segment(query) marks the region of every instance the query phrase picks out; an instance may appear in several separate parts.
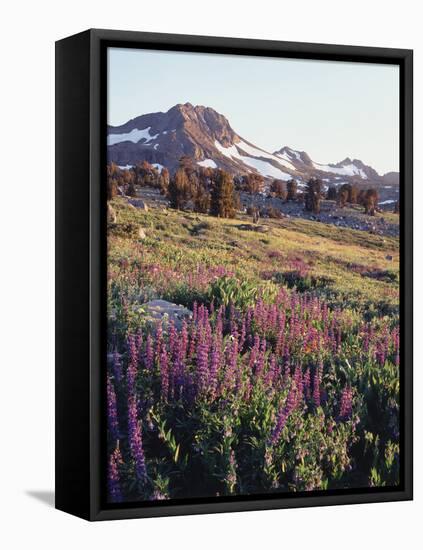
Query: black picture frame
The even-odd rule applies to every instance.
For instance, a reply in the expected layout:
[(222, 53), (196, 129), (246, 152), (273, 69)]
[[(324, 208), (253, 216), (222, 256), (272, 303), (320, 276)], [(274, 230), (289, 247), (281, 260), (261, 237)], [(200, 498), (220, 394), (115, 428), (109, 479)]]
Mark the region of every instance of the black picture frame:
[[(413, 217), (413, 50), (317, 44), (92, 29), (56, 42), (56, 434), (56, 508), (88, 520), (100, 520), (317, 506), (410, 500), (413, 493), (413, 406), (412, 377), (413, 321), (412, 317)], [(400, 226), (401, 402), (401, 484), (397, 489), (388, 488), (315, 492), (308, 494), (275, 495), (210, 499), (106, 505), (104, 497), (105, 467), (102, 463), (103, 435), (105, 339), (105, 300), (106, 222), (105, 208), (106, 124), (106, 50), (108, 46), (175, 51), (221, 53), (244, 55), (394, 64), (400, 67)]]

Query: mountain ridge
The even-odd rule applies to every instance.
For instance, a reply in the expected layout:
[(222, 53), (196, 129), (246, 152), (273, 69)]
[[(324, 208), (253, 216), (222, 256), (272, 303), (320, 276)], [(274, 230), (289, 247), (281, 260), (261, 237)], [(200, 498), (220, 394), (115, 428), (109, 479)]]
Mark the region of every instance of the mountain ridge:
[(400, 175), (396, 172), (391, 172), (381, 175), (372, 167), (359, 159), (352, 159), (348, 157), (337, 163), (322, 164), (315, 161), (304, 151), (296, 150), (286, 145), (272, 154), (242, 137), (234, 131), (227, 118), (210, 107), (188, 103), (180, 103), (172, 107), (166, 112), (147, 113), (134, 118), (119, 126), (108, 126), (108, 161), (126, 167), (133, 165), (143, 160), (159, 166), (164, 166), (172, 172), (176, 170), (181, 156), (190, 156), (200, 166), (224, 169), (235, 175), (253, 172), (261, 174), (266, 180), (277, 179), (288, 180), (294, 177), (301, 186), (311, 177), (319, 177), (328, 184), (356, 183), (396, 185)]

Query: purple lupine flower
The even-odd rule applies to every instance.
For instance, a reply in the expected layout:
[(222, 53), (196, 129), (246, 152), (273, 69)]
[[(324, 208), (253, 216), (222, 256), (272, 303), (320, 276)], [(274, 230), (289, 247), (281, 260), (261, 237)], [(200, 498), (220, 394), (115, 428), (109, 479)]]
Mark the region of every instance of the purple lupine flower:
[(293, 380), (287, 396), (285, 404), (279, 410), (277, 417), (276, 423), (271, 435), (270, 442), (269, 440), (270, 445), (276, 445), (278, 442), (283, 429), (284, 428), (289, 417), (294, 410), (297, 406), (298, 402), (298, 390), (295, 384), (295, 380)]
[(220, 367), (221, 356), (220, 343), (217, 337), (215, 337), (213, 343), (211, 351), (211, 355), (209, 377), (209, 382), (210, 390), (212, 398), (214, 398), (216, 393), (217, 386), (218, 380), (218, 374)]
[(126, 375), (126, 380), (128, 392), (132, 392), (135, 388), (136, 380), (138, 369), (138, 352), (136, 346), (136, 341), (134, 335), (129, 335), (128, 338), (129, 356), (129, 360)]
[(351, 387), (345, 387), (342, 392), (341, 397), (340, 403), (339, 420), (347, 420), (351, 418), (352, 412), (352, 391)]
[(146, 344), (145, 355), (144, 362), (146, 370), (151, 372), (153, 370), (154, 364), (154, 349), (153, 340), (151, 334), (148, 334)]
[(238, 348), (238, 340), (236, 337), (229, 345), (227, 366), (226, 367), (224, 382), (224, 387), (227, 389), (232, 389), (235, 383), (236, 372), (237, 370)]
[(207, 386), (209, 374), (208, 361), (208, 346), (204, 338), (200, 338), (200, 339), (197, 345), (196, 368), (197, 382), (197, 388), (200, 393), (204, 393)]
[(118, 445), (111, 454), (109, 459), (108, 470), (108, 494), (110, 502), (117, 503), (122, 502), (123, 500), (121, 488), (119, 471), (119, 467), (123, 462), (120, 450)]
[(269, 311), (268, 320), (268, 327), (269, 329), (273, 328), (272, 329), (276, 328), (278, 317), (278, 309), (276, 304), (274, 304), (270, 307)]
[(276, 373), (276, 358), (274, 354), (272, 353), (269, 358), (268, 364), (268, 368), (265, 377), (265, 385), (269, 387), (273, 385)]
[(162, 344), (162, 348), (159, 354), (159, 367), (161, 383), (161, 394), (163, 400), (167, 401), (169, 392), (169, 382), (170, 384), (169, 375), (169, 366), (168, 355), (164, 344)]
[(116, 350), (113, 355), (113, 360), (112, 367), (113, 375), (115, 379), (117, 384), (120, 385), (122, 381), (123, 376), (122, 373), (122, 366), (120, 358), (120, 355)]
[(158, 323), (157, 325), (155, 339), (155, 355), (156, 363), (159, 364), (160, 360), (160, 356), (162, 352), (163, 344), (163, 331), (161, 323)]
[(138, 360), (137, 340), (135, 336), (133, 334), (129, 334), (128, 337), (128, 345), (129, 359), (129, 363), (133, 362), (133, 363), (137, 364)]
[(198, 307), (197, 315), (197, 319), (196, 322), (198, 327), (201, 328), (205, 327), (206, 323), (208, 319), (208, 311), (206, 307), (202, 304)]
[(307, 368), (307, 369), (304, 375), (303, 382), (304, 395), (307, 400), (310, 400), (311, 392), (311, 381), (310, 368)]
[(188, 357), (192, 358), (194, 356), (196, 348), (197, 331), (195, 325), (192, 325), (191, 330), (190, 336), (188, 353)]
[(275, 426), (271, 434), (269, 444), (273, 446), (278, 443), (282, 432), (285, 426), (289, 416), (290, 412), (286, 403), (284, 407), (283, 405), (279, 410)]
[(289, 347), (288, 342), (286, 342), (283, 354), (283, 359), (284, 377), (285, 379), (290, 377), (291, 373), (290, 358), (290, 351)]
[(178, 358), (174, 365), (173, 389), (174, 397), (177, 399), (182, 399), (184, 391), (186, 382), (185, 377), (185, 366), (183, 362)]
[(107, 378), (107, 414), (109, 435), (112, 441), (116, 441), (119, 440), (119, 428), (117, 406), (115, 390), (113, 382), (109, 376)]
[(250, 352), (249, 364), (249, 368), (251, 372), (254, 372), (255, 367), (258, 356), (260, 349), (260, 337), (256, 334), (254, 338), (254, 344)]
[(135, 345), (137, 357), (137, 362), (139, 359), (143, 341), (143, 335), (141, 330), (139, 330), (136, 335), (135, 338)]
[(298, 402), (298, 390), (295, 384), (295, 382), (294, 381), (291, 385), (287, 398), (285, 407), (285, 411), (288, 417), (293, 411), (294, 411), (297, 406)]
[(297, 406), (301, 401), (303, 397), (303, 383), (302, 368), (300, 364), (297, 364), (294, 374), (294, 383), (296, 391), (297, 398), (296, 402)]
[(142, 440), (142, 432), (140, 423), (138, 420), (137, 401), (135, 395), (130, 395), (128, 401), (128, 428), (129, 444), (132, 457), (134, 461), (136, 478), (140, 481), (144, 481), (146, 476), (146, 468)]
[(312, 394), (314, 404), (316, 408), (320, 406), (321, 402), (320, 391), (320, 381), (319, 370), (320, 369), (316, 368), (315, 369), (313, 380), (313, 396)]
[(275, 349), (275, 353), (278, 357), (279, 356), (283, 353), (285, 342), (285, 337), (284, 328), (281, 326), (279, 326), (279, 330)]
[(244, 347), (246, 338), (246, 321), (245, 316), (242, 321), (241, 330), (241, 332), (239, 338), (239, 349), (242, 351)]
[(174, 358), (175, 346), (177, 338), (176, 330), (175, 325), (173, 320), (172, 319), (169, 323), (168, 334), (168, 345), (170, 357)]
[(256, 378), (260, 378), (264, 368), (265, 360), (266, 346), (266, 342), (265, 338), (263, 338), (260, 344), (259, 351), (257, 355), (255, 374)]
[(381, 340), (377, 343), (376, 356), (376, 357), (380, 365), (382, 366), (385, 364), (386, 358), (385, 342)]

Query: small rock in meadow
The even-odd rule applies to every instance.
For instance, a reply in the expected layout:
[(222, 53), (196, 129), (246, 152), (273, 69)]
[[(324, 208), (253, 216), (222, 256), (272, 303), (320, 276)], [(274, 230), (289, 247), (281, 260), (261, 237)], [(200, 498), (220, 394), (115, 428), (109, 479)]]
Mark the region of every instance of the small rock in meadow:
[(108, 223), (116, 223), (117, 221), (117, 216), (116, 212), (112, 206), (108, 203), (107, 206), (107, 219)]
[(173, 321), (177, 329), (180, 330), (184, 319), (189, 320), (192, 316), (192, 311), (182, 305), (178, 305), (165, 300), (157, 299), (146, 303), (142, 306), (146, 313), (146, 320), (151, 322), (162, 321)]

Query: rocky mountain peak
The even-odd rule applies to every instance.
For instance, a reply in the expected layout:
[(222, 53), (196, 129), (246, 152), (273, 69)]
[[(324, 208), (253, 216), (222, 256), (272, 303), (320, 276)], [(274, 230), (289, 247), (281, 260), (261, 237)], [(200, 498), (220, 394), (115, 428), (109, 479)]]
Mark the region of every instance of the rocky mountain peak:
[(326, 185), (340, 185), (344, 182), (382, 185), (386, 184), (395, 186), (398, 181), (398, 173), (390, 173), (382, 178), (373, 168), (365, 164), (360, 160), (347, 157), (340, 162), (331, 164), (320, 164), (311, 159), (305, 151), (298, 150), (286, 145), (272, 154), (264, 150), (237, 134), (226, 117), (212, 108), (202, 105), (195, 105), (188, 102), (174, 105), (166, 112), (158, 112), (141, 115), (119, 126), (108, 126), (108, 160), (115, 163), (119, 166), (128, 167), (145, 160), (159, 167), (164, 166), (172, 173), (177, 169), (181, 156), (190, 156), (199, 166), (210, 168), (221, 168), (235, 175), (240, 175), (253, 172), (260, 174), (269, 182), (273, 179), (279, 179), (287, 181), (293, 177), (297, 180), (300, 187), (305, 185), (310, 177), (320, 177)]

